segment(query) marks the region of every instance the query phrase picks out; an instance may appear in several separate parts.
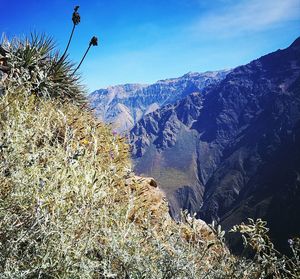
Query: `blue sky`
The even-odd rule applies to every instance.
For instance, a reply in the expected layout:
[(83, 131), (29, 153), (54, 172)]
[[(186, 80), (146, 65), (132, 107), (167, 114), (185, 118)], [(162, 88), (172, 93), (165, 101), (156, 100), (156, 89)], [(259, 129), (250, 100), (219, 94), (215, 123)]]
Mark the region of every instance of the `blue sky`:
[(50, 1), (34, 0), (0, 0), (1, 13), (0, 22), (0, 32), (4, 32), (9, 38), (16, 36), (28, 34), (33, 31), (50, 35), (54, 38), (59, 49), (63, 51), (72, 28), (71, 17), (74, 5), (80, 5), (81, 23), (77, 26), (72, 44), (69, 50), (70, 58), (76, 62), (80, 61), (90, 39), (94, 35), (98, 36), (100, 44), (91, 50), (81, 69), (83, 80), (89, 91), (117, 84), (130, 83), (151, 83), (161, 79), (180, 76), (190, 71), (204, 72), (202, 71), (230, 68), (246, 63), (265, 54), (287, 46), (300, 35), (300, 0), (166, 0), (54, 0)]

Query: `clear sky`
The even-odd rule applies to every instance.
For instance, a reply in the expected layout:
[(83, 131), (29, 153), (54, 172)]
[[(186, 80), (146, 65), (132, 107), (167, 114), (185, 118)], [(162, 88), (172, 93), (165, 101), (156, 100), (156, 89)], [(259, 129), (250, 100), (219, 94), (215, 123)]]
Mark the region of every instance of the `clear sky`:
[(69, 37), (72, 26), (71, 16), (75, 5), (80, 5), (81, 22), (76, 28), (74, 38), (69, 51), (71, 59), (78, 63), (85, 50), (91, 37), (95, 34), (100, 39), (100, 46), (92, 48), (81, 69), (83, 81), (87, 86), (89, 91), (117, 84), (130, 83), (151, 83), (161, 79), (180, 76), (190, 71), (204, 72), (202, 71), (230, 68), (246, 63), (265, 54), (287, 46), (300, 35), (300, 0), (75, 0), (0, 0), (0, 32), (4, 32), (9, 37), (23, 35), (35, 31), (39, 33), (46, 33), (54, 38), (59, 49), (63, 51)]

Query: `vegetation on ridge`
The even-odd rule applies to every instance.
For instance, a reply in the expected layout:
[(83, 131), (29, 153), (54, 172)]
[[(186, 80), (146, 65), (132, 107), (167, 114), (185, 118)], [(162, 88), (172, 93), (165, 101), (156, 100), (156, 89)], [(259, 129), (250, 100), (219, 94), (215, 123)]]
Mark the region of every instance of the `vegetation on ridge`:
[(7, 90), (13, 88), (18, 90), (19, 94), (25, 94), (28, 96), (33, 94), (39, 97), (66, 100), (74, 102), (84, 102), (83, 87), (80, 85), (78, 76), (72, 74), (74, 66), (66, 57), (59, 58), (59, 52), (54, 51), (55, 46), (53, 40), (45, 36), (39, 36), (33, 33), (30, 38), (26, 38), (23, 40), (15, 38), (9, 42), (5, 37), (1, 45), (6, 55), (2, 58), (8, 69), (8, 76), (4, 85)]
[(57, 61), (57, 55), (48, 55), (54, 48), (48, 39), (37, 36), (26, 40), (5, 41), (3, 46), (6, 50), (5, 63), (10, 69), (3, 85), (4, 91), (0, 98), (0, 278), (181, 278), (299, 278), (299, 240), (291, 240), (294, 258), (290, 259), (274, 253), (271, 243), (266, 236), (267, 230), (261, 221), (235, 227), (234, 230), (245, 234), (245, 239), (256, 252), (255, 260), (233, 257), (224, 244), (224, 233), (218, 225), (209, 227), (187, 214), (183, 214), (182, 222), (177, 224), (169, 217), (167, 205), (158, 189), (143, 179), (135, 177), (131, 169), (126, 140), (112, 133), (109, 127), (97, 121), (89, 110), (79, 104), (83, 99), (83, 93), (77, 79), (70, 74), (70, 64), (64, 60), (58, 72), (51, 72)]

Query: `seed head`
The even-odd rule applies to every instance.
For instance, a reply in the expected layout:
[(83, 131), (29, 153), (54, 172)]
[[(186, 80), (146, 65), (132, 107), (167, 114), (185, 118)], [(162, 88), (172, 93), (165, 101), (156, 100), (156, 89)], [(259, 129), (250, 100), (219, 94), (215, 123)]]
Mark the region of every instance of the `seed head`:
[(91, 46), (92, 45), (93, 46), (97, 46), (98, 44), (98, 38), (94, 36), (93, 36), (89, 44)]
[(80, 14), (78, 12), (79, 6), (76, 6), (74, 9), (73, 15), (72, 16), (72, 20), (74, 25), (78, 25), (80, 22)]

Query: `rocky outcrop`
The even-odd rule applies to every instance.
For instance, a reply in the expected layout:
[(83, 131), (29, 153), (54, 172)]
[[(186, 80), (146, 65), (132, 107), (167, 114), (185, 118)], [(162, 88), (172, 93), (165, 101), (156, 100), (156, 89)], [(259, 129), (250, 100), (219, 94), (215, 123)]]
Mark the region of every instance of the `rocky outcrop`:
[(222, 223), (227, 228), (249, 217), (267, 219), (274, 237), (283, 241), (289, 237), (300, 232), (300, 227), (297, 217), (300, 212), (300, 178), (300, 41), (299, 37), (290, 47), (264, 56), (246, 65), (236, 68), (221, 81), (204, 93), (197, 92), (176, 103), (165, 107), (149, 114), (139, 121), (131, 131), (131, 135), (136, 172), (154, 177), (165, 192), (172, 207), (171, 212), (176, 215), (180, 207), (188, 209), (207, 221), (216, 220)]
[(163, 212), (167, 213), (167, 202), (164, 194), (159, 188), (158, 190), (156, 182), (153, 178), (134, 176), (126, 179), (126, 185), (129, 186), (132, 191), (135, 192), (135, 198), (133, 207), (129, 214), (129, 218), (131, 221), (135, 221), (139, 222), (139, 219), (143, 218), (143, 219), (148, 217), (146, 216), (150, 216), (154, 226), (158, 219), (162, 216)]
[(176, 222), (170, 217), (168, 209), (168, 203), (164, 193), (158, 186), (154, 178), (137, 176), (132, 173), (126, 180), (125, 186), (129, 187), (135, 197), (128, 215), (129, 220), (134, 222), (142, 227), (145, 220), (149, 220), (153, 229), (159, 234), (164, 234), (166, 229), (172, 227), (181, 232), (183, 238), (188, 242), (195, 241), (195, 242), (200, 241), (212, 242), (218, 244), (212, 249), (218, 253), (222, 252), (229, 253), (226, 247), (219, 244), (216, 235), (210, 226), (208, 226), (206, 222), (200, 219), (195, 219), (189, 215), (182, 215), (181, 222)]
[(89, 95), (90, 106), (95, 109), (96, 115), (105, 122), (113, 124), (115, 130), (119, 132), (129, 131), (135, 124), (138, 121), (144, 116), (155, 111), (163, 106), (175, 103), (175, 102), (184, 98), (191, 93), (198, 90), (205, 92), (213, 85), (221, 80), (227, 75), (229, 71), (215, 71), (217, 72), (194, 73), (189, 73), (179, 78), (168, 79), (159, 81), (151, 85), (132, 84), (128, 84), (110, 87), (106, 89), (99, 89)]

